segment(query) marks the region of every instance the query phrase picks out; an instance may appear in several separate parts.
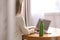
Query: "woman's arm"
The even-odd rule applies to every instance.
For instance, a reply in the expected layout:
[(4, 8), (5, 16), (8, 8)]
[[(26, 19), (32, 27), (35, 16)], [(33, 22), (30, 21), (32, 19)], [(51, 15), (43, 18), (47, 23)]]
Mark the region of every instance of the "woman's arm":
[(25, 23), (23, 17), (16, 17), (16, 22), (17, 26), (20, 30), (22, 33), (26, 35), (27, 34), (33, 33), (34, 32), (34, 28), (30, 29), (29, 28), (25, 26)]

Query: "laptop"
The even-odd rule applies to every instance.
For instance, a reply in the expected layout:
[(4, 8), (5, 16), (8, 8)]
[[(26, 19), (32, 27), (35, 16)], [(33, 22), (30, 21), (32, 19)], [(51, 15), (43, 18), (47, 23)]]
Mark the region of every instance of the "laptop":
[(42, 20), (44, 24), (44, 33), (48, 34), (47, 33), (49, 32), (47, 32), (51, 22), (50, 20), (45, 19), (41, 20), (43, 19), (39, 19), (37, 23), (36, 28), (38, 28), (38, 32), (39, 30), (39, 24)]

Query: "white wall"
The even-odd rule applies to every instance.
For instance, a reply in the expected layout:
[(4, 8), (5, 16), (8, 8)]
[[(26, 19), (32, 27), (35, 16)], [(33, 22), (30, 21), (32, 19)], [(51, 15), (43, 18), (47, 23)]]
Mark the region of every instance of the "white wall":
[(36, 24), (39, 18), (44, 18), (44, 14), (46, 13), (55, 12), (59, 12), (60, 10), (59, 11), (60, 5), (60, 1), (58, 0), (31, 0), (31, 10), (32, 22), (31, 24), (33, 25), (37, 25)]

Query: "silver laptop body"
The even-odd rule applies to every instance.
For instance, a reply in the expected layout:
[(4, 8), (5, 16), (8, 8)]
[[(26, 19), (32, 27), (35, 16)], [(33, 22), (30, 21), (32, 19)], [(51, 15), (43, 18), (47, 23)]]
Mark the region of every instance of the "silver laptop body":
[(44, 33), (47, 33), (49, 26), (51, 22), (50, 20), (45, 19), (41, 20), (43, 19), (39, 19), (36, 26), (39, 30), (39, 25), (42, 20), (44, 24)]

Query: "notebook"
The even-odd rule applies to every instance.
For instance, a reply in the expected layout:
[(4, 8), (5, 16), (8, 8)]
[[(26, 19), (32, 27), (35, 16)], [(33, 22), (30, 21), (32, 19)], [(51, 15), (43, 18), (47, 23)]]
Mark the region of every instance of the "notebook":
[(49, 27), (51, 22), (50, 20), (45, 19), (41, 20), (43, 19), (39, 19), (36, 26), (38, 29), (39, 31), (39, 25), (42, 20), (44, 24), (44, 33), (47, 33)]

